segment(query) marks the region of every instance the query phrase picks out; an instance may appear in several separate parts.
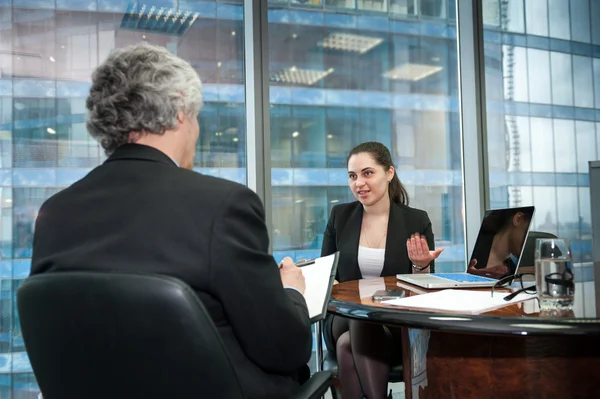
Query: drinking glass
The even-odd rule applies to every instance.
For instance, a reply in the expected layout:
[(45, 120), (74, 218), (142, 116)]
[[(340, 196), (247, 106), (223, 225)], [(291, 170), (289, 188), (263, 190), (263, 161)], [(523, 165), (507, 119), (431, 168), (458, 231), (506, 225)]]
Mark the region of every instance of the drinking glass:
[(548, 239), (536, 239), (535, 269), (537, 294), (541, 310), (567, 310), (572, 309), (574, 298), (574, 278), (573, 267), (570, 244), (567, 239), (552, 238)]

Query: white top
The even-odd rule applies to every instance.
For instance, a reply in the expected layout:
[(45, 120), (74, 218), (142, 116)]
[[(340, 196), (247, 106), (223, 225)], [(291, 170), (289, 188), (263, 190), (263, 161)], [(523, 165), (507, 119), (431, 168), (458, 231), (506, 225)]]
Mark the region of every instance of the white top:
[(371, 278), (380, 277), (381, 273), (383, 269), (385, 254), (385, 249), (370, 248), (363, 246), (359, 246), (358, 253), (358, 260), (359, 268), (361, 272), (363, 278)]

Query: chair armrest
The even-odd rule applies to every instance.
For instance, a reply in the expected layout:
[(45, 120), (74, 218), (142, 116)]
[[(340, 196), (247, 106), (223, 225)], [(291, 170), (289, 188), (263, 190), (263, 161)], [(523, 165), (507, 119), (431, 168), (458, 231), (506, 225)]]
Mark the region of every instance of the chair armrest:
[(288, 399), (318, 399), (322, 397), (326, 392), (329, 388), (332, 382), (332, 373), (327, 371), (322, 371), (316, 373), (307, 381), (296, 390)]

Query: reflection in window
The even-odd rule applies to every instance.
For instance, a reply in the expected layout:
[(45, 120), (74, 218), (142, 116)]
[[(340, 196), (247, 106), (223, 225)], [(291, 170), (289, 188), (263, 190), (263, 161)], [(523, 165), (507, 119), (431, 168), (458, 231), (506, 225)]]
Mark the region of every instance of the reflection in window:
[(571, 32), (572, 40), (581, 42), (590, 43), (590, 5), (589, 0), (571, 0), (570, 3)]
[[(589, 0), (590, 8), (590, 21), (600, 21), (600, 2), (593, 0)], [(600, 24), (596, 23), (591, 23), (592, 33), (592, 43), (600, 46)]]
[(554, 155), (555, 161), (555, 171), (573, 173), (577, 171), (576, 158), (577, 153), (576, 151), (574, 125), (574, 121), (563, 119), (553, 119), (554, 129), (554, 141), (555, 151)]
[(417, 6), (418, 0), (389, 0), (390, 6), (390, 11), (394, 13), (404, 15), (413, 16), (417, 14), (418, 4)]
[(573, 91), (571, 58), (570, 54), (555, 52), (551, 52), (550, 55), (551, 59), (552, 79), (552, 103), (556, 105), (573, 106)]
[(589, 187), (578, 187), (579, 212), (579, 216), (581, 237), (581, 239), (591, 240), (592, 236), (591, 206), (590, 189)]
[[(507, 31), (519, 33), (525, 33), (525, 16), (524, 9), (523, 0), (512, 0), (510, 1), (501, 1), (502, 29)], [(491, 0), (484, 0), (484, 3), (489, 1)]]
[(325, 5), (328, 6), (332, 7), (349, 8), (355, 8), (355, 0), (325, 0)]
[[(347, 183), (347, 154), (357, 144), (367, 141), (379, 141), (389, 147), (398, 169), (398, 173), (412, 196), (411, 203), (429, 213), (437, 240), (446, 239), (445, 246), (463, 246), (462, 197), (462, 183), (460, 175), (460, 133), (457, 114), (450, 106), (458, 97), (456, 40), (439, 34), (424, 36), (389, 31), (382, 22), (383, 14), (372, 14), (386, 3), (393, 14), (413, 15), (418, 5), (422, 17), (431, 19), (428, 24), (440, 32), (450, 26), (446, 22), (448, 1), (363, 1), (356, 1), (357, 10), (353, 11), (370, 30), (328, 25), (327, 20), (338, 18), (337, 14), (328, 14), (322, 27), (275, 21), (269, 22), (271, 147), (273, 202), (274, 249), (278, 256), (307, 257), (320, 250), (321, 230), (333, 205), (354, 200)], [(321, 10), (306, 8), (303, 15), (313, 21), (323, 21)], [(325, 7), (354, 7), (354, 2), (326, 0)], [(441, 258), (437, 265), (440, 270), (458, 260)], [(306, 220), (313, 221), (314, 227), (307, 226)]]
[(494, 27), (498, 27), (500, 23), (500, 0), (482, 0), (482, 7), (483, 21), (484, 25)]
[[(11, 277), (28, 273), (22, 265), (27, 265), (32, 251), (32, 241), (35, 218), (43, 201), (63, 187), (78, 179), (105, 159), (104, 152), (88, 134), (85, 125), (86, 114), (85, 101), (89, 91), (90, 77), (94, 68), (116, 48), (136, 43), (142, 40), (163, 46), (188, 61), (197, 69), (204, 84), (205, 107), (200, 116), (201, 133), (195, 163), (196, 167), (209, 168), (244, 183), (246, 166), (246, 134), (245, 129), (243, 48), (244, 38), (242, 1), (230, 1), (217, 8), (217, 1), (188, 2), (187, 7), (199, 7), (204, 11), (186, 31), (167, 32), (165, 25), (154, 24), (153, 28), (145, 30), (131, 29), (124, 20), (124, 13), (108, 7), (126, 1), (56, 1), (23, 0), (10, 2), (0, 1), (0, 24), (3, 30), (0, 36), (0, 127), (0, 170), (3, 183), (0, 194), (0, 257), (20, 270), (4, 270)], [(18, 327), (18, 316), (10, 298), (11, 287), (1, 285), (2, 296), (0, 324), (0, 352), (14, 352), (24, 350)], [(0, 398), (36, 398), (39, 392), (32, 373), (6, 375), (0, 381)], [(95, 12), (96, 2), (104, 11)], [(14, 280), (13, 295), (18, 284), (18, 280)], [(235, 173), (227, 173), (228, 169), (235, 169)], [(217, 10), (228, 12), (217, 15)]]
[(577, 172), (587, 174), (589, 171), (588, 161), (593, 161), (598, 159), (598, 155), (596, 153), (596, 140), (595, 127), (593, 122), (577, 121), (575, 122), (576, 130), (577, 152)]
[(595, 104), (595, 108), (600, 109), (600, 58), (593, 58), (593, 62), (594, 82), (594, 90)]
[(357, 0), (357, 3), (358, 9), (362, 10), (373, 11), (378, 11), (380, 12), (387, 11), (387, 1), (385, 0)]
[(557, 211), (558, 237), (565, 238), (572, 240), (580, 239), (579, 209), (578, 208), (578, 187), (557, 187), (556, 191), (557, 205)]
[(536, 208), (536, 213), (534, 218), (535, 230), (538, 231), (547, 232), (558, 236), (557, 208), (556, 201), (556, 187), (547, 187), (533, 186), (533, 202)]
[(524, 2), (526, 6), (526, 29), (528, 34), (542, 36), (548, 36), (548, 10), (546, 0), (528, 0)]
[(527, 48), (504, 45), (502, 55), (505, 99), (510, 101), (529, 102), (529, 84), (528, 73)]
[(0, 353), (7, 353), (11, 352), (11, 343), (13, 326), (12, 313), (13, 303), (12, 284), (12, 280), (8, 279), (2, 279), (0, 282)]
[[(533, 151), (530, 134), (529, 118), (506, 115), (506, 125), (508, 130), (509, 136), (510, 155), (508, 171), (515, 172), (532, 172), (532, 162), (531, 158)], [(499, 151), (492, 151), (495, 156), (499, 157)], [(490, 159), (492, 158), (492, 154), (490, 154)], [(494, 147), (488, 147), (492, 149)]]
[(594, 94), (591, 88), (594, 87), (592, 75), (592, 65), (591, 58), (587, 57), (573, 55), (573, 70), (577, 73), (574, 73), (574, 84), (575, 106), (582, 107), (594, 107)]
[(536, 118), (532, 117), (530, 120), (531, 142), (535, 146), (535, 150), (532, 154), (532, 170), (535, 172), (554, 172), (554, 141), (552, 121), (551, 119), (543, 118)]
[(420, 8), (422, 16), (432, 17), (441, 19), (446, 18), (446, 0), (420, 0)]
[(569, 0), (548, 0), (549, 30), (550, 28), (549, 36), (552, 37), (566, 40), (570, 39), (569, 3)]
[(529, 78), (529, 101), (533, 103), (545, 103), (547, 104), (551, 102), (551, 87), (550, 83), (549, 52), (547, 51), (528, 48), (527, 52), (528, 56)]

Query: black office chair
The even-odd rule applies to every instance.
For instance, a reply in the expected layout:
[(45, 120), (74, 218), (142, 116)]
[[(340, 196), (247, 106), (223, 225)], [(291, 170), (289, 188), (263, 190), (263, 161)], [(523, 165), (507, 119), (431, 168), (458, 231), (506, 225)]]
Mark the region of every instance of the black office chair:
[[(76, 272), (40, 275), (29, 278), (18, 288), (17, 303), (25, 346), (44, 399), (218, 398), (243, 399), (243, 394), (232, 364), (221, 339), (203, 304), (189, 287), (177, 279), (161, 276)], [(324, 372), (316, 374), (292, 395), (292, 399), (307, 399), (318, 398), (326, 392), (331, 382), (331, 373)]]
[(551, 238), (558, 238), (553, 234), (544, 232), (534, 231), (530, 231), (526, 240), (519, 264), (520, 270), (522, 272), (526, 270), (523, 268), (531, 268), (533, 272), (533, 266), (535, 265), (535, 261), (536, 239)]
[[(338, 365), (336, 356), (333, 352), (327, 351), (323, 354), (322, 342), (317, 342), (317, 361), (322, 358), (322, 364), (320, 370), (331, 372), (335, 381), (338, 379), (339, 373)], [(391, 367), (388, 381), (394, 383), (403, 381), (403, 366), (402, 364)], [(322, 339), (321, 335), (324, 330), (324, 321), (319, 322), (318, 335), (317, 339)], [(331, 387), (331, 394), (333, 399), (337, 399), (338, 395), (337, 390), (334, 383)]]

